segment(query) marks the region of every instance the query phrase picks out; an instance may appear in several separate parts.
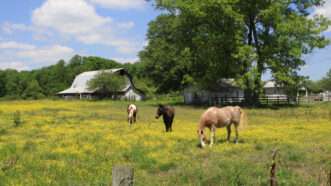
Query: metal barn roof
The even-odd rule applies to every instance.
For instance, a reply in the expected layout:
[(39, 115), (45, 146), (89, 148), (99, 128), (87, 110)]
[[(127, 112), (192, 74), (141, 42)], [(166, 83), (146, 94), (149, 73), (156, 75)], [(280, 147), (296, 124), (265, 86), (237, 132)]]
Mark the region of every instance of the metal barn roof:
[[(91, 93), (96, 92), (93, 90), (89, 90), (88, 87), (88, 82), (92, 79), (97, 75), (102, 72), (112, 73), (116, 73), (125, 70), (122, 68), (116, 68), (114, 69), (100, 70), (94, 71), (90, 71), (84, 72), (76, 76), (70, 88), (69, 88), (58, 93), (59, 94), (76, 94), (87, 93)], [(128, 82), (126, 87), (122, 90), (125, 91), (130, 86)]]

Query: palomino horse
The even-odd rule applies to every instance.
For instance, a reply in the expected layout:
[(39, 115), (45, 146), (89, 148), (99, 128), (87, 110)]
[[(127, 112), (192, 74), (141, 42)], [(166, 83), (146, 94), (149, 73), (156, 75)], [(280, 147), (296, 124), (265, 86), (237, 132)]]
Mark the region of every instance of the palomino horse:
[(134, 122), (136, 122), (136, 118), (137, 112), (138, 111), (136, 105), (132, 104), (129, 104), (127, 108), (128, 117), (128, 121), (131, 126)]
[(172, 125), (175, 114), (175, 109), (173, 107), (169, 106), (165, 106), (161, 104), (158, 107), (155, 118), (158, 119), (161, 115), (163, 116), (163, 120), (165, 125), (165, 128), (166, 132), (171, 132), (172, 130)]
[(236, 136), (235, 139), (235, 143), (239, 142), (238, 141), (238, 129), (239, 125), (243, 125), (245, 120), (244, 115), (245, 117), (244, 111), (238, 106), (228, 106), (222, 108), (212, 107), (208, 108), (201, 116), (200, 121), (198, 125), (198, 135), (200, 140), (201, 146), (202, 147), (206, 146), (205, 145), (205, 139), (204, 128), (206, 127), (210, 129), (210, 146), (212, 146), (214, 142), (215, 138), (215, 134), (216, 128), (226, 127), (227, 131), (227, 140), (229, 143), (231, 132), (231, 125), (233, 124), (235, 128), (235, 132)]

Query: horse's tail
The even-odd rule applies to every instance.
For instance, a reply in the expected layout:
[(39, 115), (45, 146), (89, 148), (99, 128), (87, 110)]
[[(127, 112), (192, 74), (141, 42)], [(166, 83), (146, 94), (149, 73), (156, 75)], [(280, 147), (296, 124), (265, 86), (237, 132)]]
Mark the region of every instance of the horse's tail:
[(247, 128), (248, 124), (247, 116), (245, 112), (241, 107), (240, 110), (240, 121), (239, 126), (240, 130)]

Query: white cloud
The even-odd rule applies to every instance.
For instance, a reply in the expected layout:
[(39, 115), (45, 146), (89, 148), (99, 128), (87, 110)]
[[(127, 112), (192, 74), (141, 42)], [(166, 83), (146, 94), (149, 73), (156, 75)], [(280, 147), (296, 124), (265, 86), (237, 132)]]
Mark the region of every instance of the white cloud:
[(29, 70), (29, 67), (22, 62), (17, 61), (14, 61), (10, 62), (0, 62), (0, 69), (4, 70), (5, 69), (15, 69), (19, 71), (25, 70)]
[(0, 42), (0, 49), (26, 49), (31, 50), (35, 48), (35, 46), (29, 44), (14, 42), (16, 41), (9, 41), (5, 42)]
[(67, 59), (73, 56), (74, 54), (74, 50), (71, 48), (65, 46), (57, 45), (53, 45), (55, 46), (50, 46), (29, 50), (20, 51), (17, 53), (18, 57), (20, 57), (24, 59), (29, 59), (35, 62), (39, 63), (48, 64), (53, 63), (59, 60), (60, 59)]
[(58, 43), (67, 43), (74, 40), (85, 45), (101, 45), (116, 51), (115, 55), (124, 56), (118, 60), (122, 62), (128, 62), (137, 61), (136, 54), (142, 48), (142, 44), (135, 40), (129, 31), (136, 25), (133, 21), (117, 21), (108, 16), (104, 16), (97, 13), (95, 6), (102, 6), (106, 8), (128, 9), (137, 8), (142, 8), (145, 4), (144, 0), (107, 0), (45, 0), (41, 6), (32, 11), (31, 24), (22, 24), (5, 22), (0, 25), (0, 31), (5, 34), (11, 35), (17, 34), (17, 32), (31, 32), (33, 40), (42, 40), (45, 45), (41, 47), (26, 43), (21, 43), (0, 38), (0, 68), (31, 69), (52, 64), (61, 59), (67, 60), (74, 55), (75, 51), (72, 48), (61, 45)]
[(114, 60), (121, 63), (134, 63), (138, 61), (139, 59), (137, 57), (133, 58), (117, 57), (113, 58), (112, 59)]
[(9, 22), (5, 22), (1, 25), (1, 29), (3, 33), (8, 34), (17, 34), (17, 32), (31, 32), (34, 34), (33, 37), (36, 40), (41, 40), (45, 41), (50, 40), (50, 39), (53, 35), (53, 33), (49, 30), (45, 28), (39, 27), (34, 25), (18, 24)]
[(315, 9), (315, 14), (322, 15), (327, 16), (325, 17), (331, 18), (331, 1), (329, 0), (327, 2), (326, 0), (324, 6), (318, 7)]
[(113, 9), (139, 9), (143, 8), (146, 4), (146, 1), (144, 0), (90, 0), (90, 2), (94, 3), (106, 8)]
[[(328, 18), (331, 19), (331, 0), (327, 0), (324, 5), (316, 8), (314, 13), (312, 14), (315, 15), (323, 15)], [(331, 31), (331, 27), (328, 27), (330, 28), (326, 31), (329, 32)]]
[(79, 34), (84, 33), (91, 32), (112, 21), (109, 17), (103, 17), (98, 15), (95, 10), (94, 7), (89, 4), (83, 0), (47, 0), (41, 7), (34, 10), (32, 18), (32, 22), (37, 26), (42, 27), (51, 28), (62, 33), (75, 34)]
[(33, 68), (38, 67), (50, 65), (55, 63), (61, 59), (67, 60), (73, 56), (75, 52), (72, 48), (65, 46), (59, 45), (55, 45), (39, 47), (29, 44), (12, 41), (5, 42), (0, 42), (0, 69), (13, 68), (19, 70), (24, 70)]
[(136, 42), (120, 36), (124, 32), (134, 27), (134, 22), (130, 21), (124, 22), (115, 22), (109, 17), (105, 17), (98, 14), (92, 4), (84, 0), (48, 0), (40, 7), (33, 11), (32, 22), (36, 27), (52, 29), (53, 30), (60, 33), (64, 38), (72, 38), (84, 44), (105, 45), (115, 48), (117, 52), (131, 55), (137, 53), (139, 49), (137, 46)]
[(118, 23), (117, 26), (119, 29), (126, 29), (124, 30), (132, 29), (135, 25), (135, 23), (131, 21), (127, 22)]
[(33, 28), (24, 24), (16, 24), (8, 22), (5, 22), (1, 27), (1, 29), (4, 33), (9, 34), (11, 34), (16, 31), (24, 31), (22, 32), (28, 31), (32, 31), (33, 29)]

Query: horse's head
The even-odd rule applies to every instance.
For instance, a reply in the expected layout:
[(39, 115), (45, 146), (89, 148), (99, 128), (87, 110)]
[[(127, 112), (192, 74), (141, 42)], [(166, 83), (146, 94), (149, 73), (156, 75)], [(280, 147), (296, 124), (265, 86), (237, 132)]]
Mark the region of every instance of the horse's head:
[(198, 129), (197, 131), (200, 143), (201, 147), (204, 147), (207, 140), (206, 135), (205, 137), (204, 130), (202, 129)]
[(165, 107), (164, 109), (164, 106), (161, 104), (160, 103), (156, 112), (155, 118), (157, 119), (162, 115), (163, 115)]

